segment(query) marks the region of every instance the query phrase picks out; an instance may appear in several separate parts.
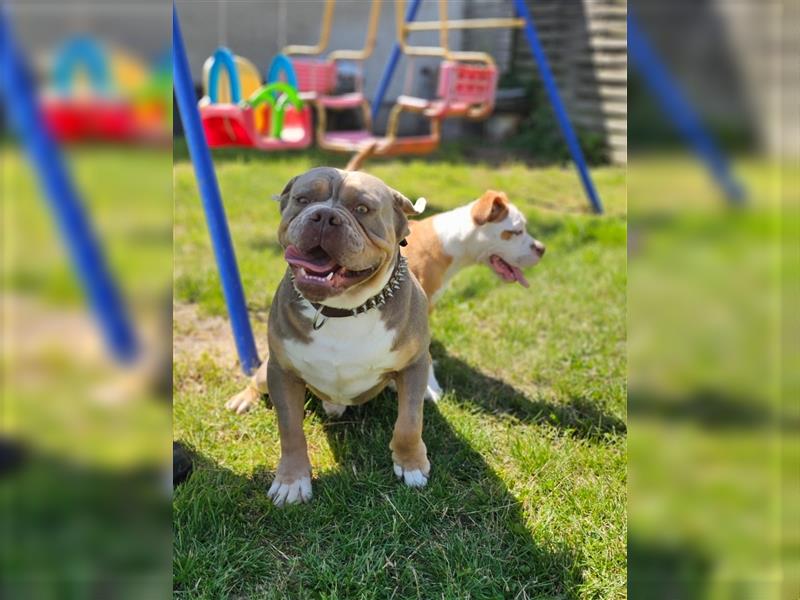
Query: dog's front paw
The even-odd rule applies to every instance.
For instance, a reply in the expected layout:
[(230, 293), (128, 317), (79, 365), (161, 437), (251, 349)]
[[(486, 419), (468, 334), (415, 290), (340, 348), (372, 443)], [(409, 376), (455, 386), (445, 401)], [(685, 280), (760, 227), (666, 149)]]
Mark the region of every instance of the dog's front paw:
[(242, 391), (234, 396), (226, 402), (225, 407), (229, 410), (238, 414), (243, 414), (255, 406), (256, 406), (260, 399), (261, 394), (258, 390), (251, 386), (249, 386)]
[(310, 476), (305, 476), (291, 480), (277, 474), (268, 492), (268, 496), (276, 506), (281, 507), (287, 504), (306, 503), (312, 498), (312, 488)]
[(427, 486), (429, 470), (425, 472), (421, 469), (407, 469), (395, 463), (393, 467), (395, 475), (404, 482), (407, 486), (420, 488)]

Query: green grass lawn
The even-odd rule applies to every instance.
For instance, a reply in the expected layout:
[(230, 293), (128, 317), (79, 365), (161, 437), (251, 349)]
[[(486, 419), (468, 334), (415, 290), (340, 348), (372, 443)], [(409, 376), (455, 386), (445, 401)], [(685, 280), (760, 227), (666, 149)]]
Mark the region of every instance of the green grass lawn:
[[(2, 196), (0, 211), (0, 306), (4, 314), (0, 323), (0, 380), (2, 384), (2, 419), (0, 423), (3, 470), (0, 487), (0, 539), (13, 540), (0, 548), (1, 596), (11, 598), (91, 598), (101, 587), (106, 595), (123, 598), (157, 597), (169, 589), (170, 506), (163, 479), (170, 458), (171, 412), (164, 393), (150, 386), (132, 387), (112, 400), (102, 390), (121, 390), (120, 383), (134, 380), (104, 356), (103, 345), (93, 343), (99, 333), (47, 201), (42, 197), (35, 172), (18, 149), (8, 141), (0, 145)], [(172, 270), (171, 154), (165, 149), (88, 146), (66, 148), (64, 155), (76, 188), (112, 273), (131, 312), (140, 339), (164, 331)], [(17, 449), (20, 460), (17, 470), (10, 448)]]
[[(520, 163), (467, 163), (455, 157), (369, 163), (367, 169), (410, 197), (426, 196), (430, 214), (465, 204), (489, 187), (504, 190), (528, 217), (530, 232), (548, 246), (546, 259), (529, 274), (531, 289), (504, 284), (484, 266), (461, 272), (432, 314), (433, 354), (446, 395), (438, 405), (425, 404), (424, 435), (432, 465), (431, 481), (423, 491), (409, 489), (395, 481), (388, 446), (396, 410), (391, 391), (333, 421), (325, 417), (317, 400), (309, 396), (305, 426), (314, 473), (314, 497), (311, 504), (275, 509), (266, 495), (280, 453), (274, 411), (262, 406), (242, 417), (227, 413), (222, 404), (246, 382), (230, 360), (233, 342), (226, 326), (220, 327), (225, 310), (190, 162), (178, 151), (175, 168), (175, 302), (188, 310), (176, 311), (174, 379), (174, 436), (196, 453), (196, 472), (174, 495), (174, 587), (180, 598), (620, 598), (626, 594), (626, 262), (625, 169), (595, 168), (594, 178), (609, 211), (604, 217), (588, 214), (577, 176), (570, 168), (532, 168)], [(272, 156), (229, 152), (216, 155), (216, 166), (259, 346), (266, 345), (265, 313), (285, 266), (276, 238), (279, 210), (272, 198), (291, 176), (322, 163), (341, 167), (346, 157), (309, 154)]]
[(629, 325), (629, 595), (656, 600), (678, 598), (733, 598), (765, 600), (797, 598), (800, 546), (798, 524), (800, 456), (797, 392), (798, 354), (784, 340), (799, 339), (791, 324), (800, 272), (797, 259), (797, 205), (788, 198), (799, 173), (797, 163), (784, 165), (757, 157), (738, 157), (734, 168), (748, 192), (747, 207), (730, 211), (705, 170), (688, 156), (668, 155), (631, 160), (628, 173), (631, 246), (628, 287)]

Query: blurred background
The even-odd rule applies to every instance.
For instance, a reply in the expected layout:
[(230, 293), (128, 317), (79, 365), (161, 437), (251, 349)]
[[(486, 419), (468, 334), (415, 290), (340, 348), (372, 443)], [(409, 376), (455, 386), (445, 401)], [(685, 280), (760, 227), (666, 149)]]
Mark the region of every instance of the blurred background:
[[(2, 79), (2, 263), (2, 420), (0, 424), (0, 596), (7, 598), (166, 597), (171, 591), (171, 411), (170, 394), (172, 248), (170, 2), (41, 2), (4, 2), (0, 75)], [(17, 68), (26, 61), (30, 80)]]
[[(699, 135), (686, 111), (664, 110), (668, 95), (629, 28), (628, 178), (629, 236), (629, 593), (638, 598), (797, 598), (800, 567), (798, 413), (797, 290), (798, 272), (798, 66), (798, 5), (773, 1), (722, 0), (662, 2), (636, 1), (629, 7), (638, 29), (671, 78), (671, 85), (705, 131)], [(743, 189), (743, 200), (729, 191)], [(711, 152), (701, 136), (717, 148)]]

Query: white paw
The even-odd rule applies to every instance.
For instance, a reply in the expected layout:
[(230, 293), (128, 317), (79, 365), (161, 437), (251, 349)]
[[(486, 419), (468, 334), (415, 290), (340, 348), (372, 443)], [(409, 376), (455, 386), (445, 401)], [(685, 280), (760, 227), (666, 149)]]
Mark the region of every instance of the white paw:
[(226, 402), (225, 407), (229, 410), (238, 414), (244, 414), (253, 408), (258, 402), (260, 398), (260, 394), (252, 388), (249, 387), (234, 396)]
[(401, 466), (395, 463), (393, 467), (395, 475), (400, 479), (402, 479), (407, 486), (412, 487), (425, 487), (429, 478), (419, 469), (407, 470), (403, 469)]
[(310, 477), (303, 477), (290, 483), (282, 483), (277, 476), (271, 486), (268, 492), (268, 497), (272, 499), (274, 504), (279, 507), (289, 504), (304, 503), (309, 501), (312, 496), (312, 487)]
[(337, 418), (341, 417), (345, 413), (347, 406), (335, 404), (324, 401), (322, 403), (324, 412), (330, 417)]

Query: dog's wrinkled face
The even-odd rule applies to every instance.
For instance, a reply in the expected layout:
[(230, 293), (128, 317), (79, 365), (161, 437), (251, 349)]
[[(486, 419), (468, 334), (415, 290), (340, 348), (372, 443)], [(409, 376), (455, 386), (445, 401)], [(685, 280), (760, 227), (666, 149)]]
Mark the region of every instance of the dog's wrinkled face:
[(518, 282), (525, 287), (529, 287), (529, 283), (522, 272), (523, 268), (536, 265), (544, 254), (546, 247), (527, 232), (527, 222), (524, 216), (508, 199), (505, 193), (488, 189), (472, 206), (472, 217), (480, 232), (478, 239), (478, 260), (485, 262), (506, 282)]
[(286, 186), (280, 197), (282, 221), (279, 230), (279, 240), (285, 251), (285, 257), (293, 273), (298, 290), (308, 299), (316, 302), (353, 293), (357, 289), (368, 288), (385, 275), (397, 253), (398, 244), (408, 233), (407, 215), (416, 213), (409, 200), (374, 177), (360, 172), (346, 172), (332, 168), (322, 167), (313, 169), (292, 179)]

